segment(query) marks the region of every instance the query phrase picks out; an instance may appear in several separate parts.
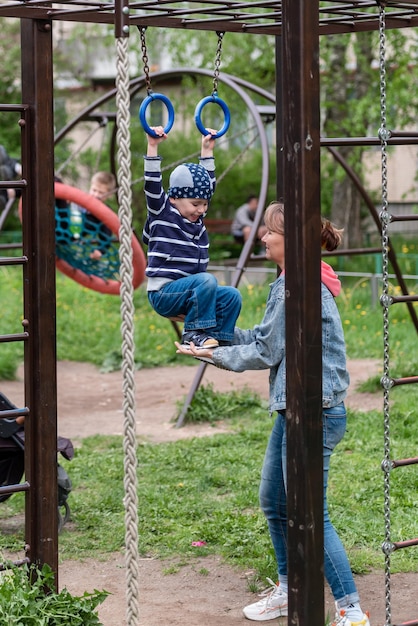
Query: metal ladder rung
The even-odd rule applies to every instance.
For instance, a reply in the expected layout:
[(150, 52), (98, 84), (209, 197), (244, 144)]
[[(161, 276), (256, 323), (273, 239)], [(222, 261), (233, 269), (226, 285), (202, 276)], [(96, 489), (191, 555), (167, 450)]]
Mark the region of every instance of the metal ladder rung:
[(396, 550), (410, 547), (418, 545), (418, 538), (414, 539), (396, 542), (392, 542), (393, 551), (394, 550)]
[[(27, 256), (24, 256), (20, 257), (0, 257), (0, 266), (15, 265), (22, 265), (26, 264), (28, 260)], [(11, 244), (14, 246), (17, 244)], [(21, 247), (21, 245), (18, 246)]]
[(390, 222), (409, 221), (414, 221), (418, 220), (418, 214), (403, 215), (395, 216), (391, 214), (390, 217)]
[(411, 458), (402, 459), (396, 460), (392, 460), (391, 463), (391, 468), (394, 468), (398, 467), (407, 466), (418, 463), (418, 457), (413, 457)]
[(30, 559), (26, 557), (26, 558), (6, 563), (0, 563), (0, 571), (5, 571), (9, 569), (11, 569), (11, 565), (18, 567), (22, 566), (26, 564), (30, 564)]
[(14, 419), (21, 416), (28, 416), (29, 414), (29, 409), (26, 407), (22, 408), (19, 408), (0, 410), (0, 419), (2, 419), (9, 418)]
[(412, 295), (392, 296), (390, 296), (390, 300), (391, 300), (390, 304), (400, 303), (405, 302), (418, 302), (418, 295), (414, 294)]
[(29, 338), (29, 334), (28, 332), (24, 332), (22, 333), (13, 334), (5, 335), (0, 335), (0, 343), (10, 342), (21, 341), (25, 341)]
[(418, 376), (409, 376), (411, 377), (396, 378), (392, 378), (391, 380), (393, 384), (393, 386), (397, 386), (401, 385), (418, 383)]
[(24, 491), (26, 492), (30, 490), (30, 486), (29, 482), (26, 481), (20, 484), (10, 485), (0, 487), (0, 495), (6, 495)]

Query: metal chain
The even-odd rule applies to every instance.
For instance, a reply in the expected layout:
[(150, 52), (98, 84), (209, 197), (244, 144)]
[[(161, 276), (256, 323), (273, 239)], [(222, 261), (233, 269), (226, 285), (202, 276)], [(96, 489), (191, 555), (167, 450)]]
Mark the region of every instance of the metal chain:
[(218, 40), (216, 53), (215, 60), (215, 65), (213, 83), (213, 90), (212, 95), (217, 95), (218, 83), (220, 68), (222, 49), (223, 38), (225, 33), (223, 32), (217, 32)]
[(386, 626), (391, 626), (391, 568), (390, 556), (393, 550), (393, 545), (391, 541), (390, 483), (390, 474), (392, 466), (390, 456), (390, 414), (389, 393), (392, 383), (390, 376), (390, 366), (389, 309), (391, 302), (389, 294), (389, 243), (388, 228), (391, 218), (388, 209), (387, 151), (388, 140), (391, 134), (386, 125), (386, 31), (384, 3), (381, 3), (379, 9), (379, 36), (380, 96), (381, 124), (378, 134), (381, 142), (382, 207), (380, 218), (382, 230), (382, 275), (383, 279), (382, 294), (380, 299), (383, 310), (383, 342), (384, 346), (383, 365), (383, 375), (381, 381), (383, 389), (384, 435), (384, 459), (382, 463), (382, 469), (384, 473), (384, 506), (385, 540), (381, 546), (385, 557), (385, 598)]
[(143, 66), (145, 78), (145, 83), (148, 96), (152, 93), (151, 83), (149, 73), (149, 69), (147, 51), (145, 36), (146, 27), (143, 27), (138, 30), (140, 30), (140, 34), (141, 46)]

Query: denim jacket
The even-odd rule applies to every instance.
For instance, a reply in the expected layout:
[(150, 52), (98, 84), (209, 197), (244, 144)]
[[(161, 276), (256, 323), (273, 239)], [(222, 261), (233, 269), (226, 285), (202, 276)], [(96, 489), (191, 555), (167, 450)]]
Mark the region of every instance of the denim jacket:
[[(271, 284), (264, 317), (260, 324), (249, 330), (235, 329), (233, 345), (216, 348), (213, 352), (213, 360), (218, 367), (238, 372), (253, 370), (270, 369), (269, 383), (270, 387), (270, 397), (269, 404), (270, 412), (286, 409), (285, 323), (285, 276), (280, 276)], [(345, 344), (340, 316), (333, 296), (326, 286), (321, 282), (322, 332), (322, 357), (323, 375), (322, 404), (324, 408), (334, 407), (344, 400), (349, 384), (349, 376), (346, 366)]]

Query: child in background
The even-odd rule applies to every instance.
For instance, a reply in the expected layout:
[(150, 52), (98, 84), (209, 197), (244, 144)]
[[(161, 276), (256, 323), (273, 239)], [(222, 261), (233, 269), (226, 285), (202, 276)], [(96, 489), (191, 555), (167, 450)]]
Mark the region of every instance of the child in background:
[(104, 201), (115, 193), (117, 189), (116, 179), (114, 175), (110, 172), (104, 171), (99, 171), (92, 176), (90, 185), (89, 194), (95, 197), (104, 202)]
[[(83, 228), (81, 234), (81, 238), (86, 237), (95, 239), (98, 245), (90, 255), (90, 258), (98, 261), (107, 250), (112, 233), (109, 228), (93, 215), (81, 207), (77, 207), (83, 215)], [(116, 178), (111, 172), (103, 171), (99, 171), (94, 174), (91, 179), (90, 188), (88, 193), (103, 202), (114, 194), (117, 188)]]
[(147, 290), (150, 303), (156, 312), (165, 317), (184, 316), (184, 328), (181, 345), (188, 346), (193, 343), (197, 349), (215, 348), (221, 344), (228, 344), (233, 340), (235, 324), (240, 312), (242, 299), (239, 291), (234, 287), (218, 285), (216, 278), (207, 271), (209, 256), (209, 241), (204, 221), (216, 184), (213, 151), (215, 141), (211, 133), (203, 137), (199, 164), (185, 163), (176, 167), (170, 175), (169, 187), (167, 195), (162, 187), (161, 159), (158, 155), (158, 145), (167, 138), (162, 127), (154, 127), (157, 138), (147, 135), (148, 144), (147, 154), (144, 158), (144, 188), (147, 205), (147, 218), (143, 231), (143, 241), (148, 247), (148, 262), (146, 272), (148, 279)]

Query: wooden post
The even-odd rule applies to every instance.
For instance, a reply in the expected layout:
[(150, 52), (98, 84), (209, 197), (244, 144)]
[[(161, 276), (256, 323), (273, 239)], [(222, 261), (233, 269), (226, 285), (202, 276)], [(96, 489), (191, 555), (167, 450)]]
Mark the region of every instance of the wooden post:
[(23, 252), (29, 259), (24, 271), (24, 306), (25, 328), (30, 335), (25, 345), (25, 402), (29, 409), (29, 415), (25, 421), (25, 475), (31, 486), (26, 495), (26, 540), (29, 560), (39, 565), (49, 564), (55, 573), (57, 584), (58, 556), (57, 461), (57, 396), (56, 373), (56, 307), (55, 256), (55, 220), (53, 187), (54, 175), (52, 22), (46, 20), (21, 19), (22, 91), (23, 103), (29, 106), (28, 121), (23, 129), (22, 174), (27, 181), (27, 188), (23, 193)]
[(321, 319), (320, 266), (321, 255), (320, 234), (320, 126), (319, 103), (319, 1), (283, 0), (283, 103), (285, 234), (286, 279), (287, 434), (289, 602), (289, 624), (309, 624), (313, 626), (324, 626), (323, 546), (322, 395)]

